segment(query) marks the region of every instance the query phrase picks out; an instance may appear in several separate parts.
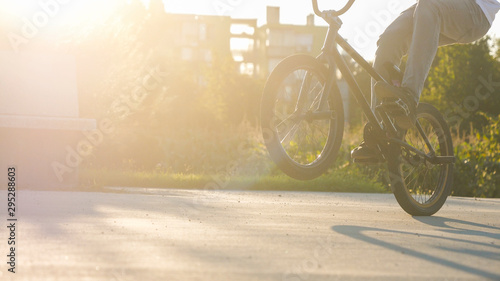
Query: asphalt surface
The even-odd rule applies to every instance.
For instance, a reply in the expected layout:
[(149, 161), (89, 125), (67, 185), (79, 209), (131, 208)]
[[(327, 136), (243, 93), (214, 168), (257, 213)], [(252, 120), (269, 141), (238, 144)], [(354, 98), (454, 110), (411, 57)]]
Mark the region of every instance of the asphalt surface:
[(115, 193), (21, 191), (16, 194), (15, 251), (15, 274), (8, 271), (11, 266), (7, 262), (10, 254), (6, 191), (0, 191), (0, 226), (4, 224), (0, 232), (0, 280), (261, 280), (500, 280), (500, 200), (464, 198), (449, 198), (442, 210), (432, 217), (411, 217), (401, 209), (391, 194), (294, 193), (280, 192), (218, 192), (144, 189), (128, 189)]

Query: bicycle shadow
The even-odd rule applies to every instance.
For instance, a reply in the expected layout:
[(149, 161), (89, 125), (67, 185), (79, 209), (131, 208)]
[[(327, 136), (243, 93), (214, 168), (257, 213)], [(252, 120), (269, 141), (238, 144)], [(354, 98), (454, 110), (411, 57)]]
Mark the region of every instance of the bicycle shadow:
[[(500, 239), (500, 227), (491, 226), (474, 222), (460, 220), (456, 219), (440, 217), (412, 217), (416, 220), (427, 225), (441, 228), (440, 230), (444, 232), (455, 234), (462, 234), (471, 235), (490, 238), (496, 239)], [(465, 225), (471, 227), (475, 227), (484, 229), (493, 230), (499, 231), (499, 233), (492, 233), (482, 230), (473, 230), (454, 226), (451, 224)]]
[[(378, 228), (349, 225), (332, 226), (332, 230), (340, 234), (368, 243), (401, 253), (402, 252), (413, 257), (478, 276), (494, 280), (500, 280), (500, 274), (487, 271), (464, 264), (408, 248), (378, 239), (369, 235), (370, 232), (382, 232), (403, 235), (411, 235), (415, 236), (416, 232), (409, 232)], [(462, 220), (434, 216), (432, 217), (412, 217), (419, 222), (431, 226), (440, 228), (438, 230), (449, 234), (469, 236), (476, 236), (493, 239), (500, 240), (500, 228), (493, 226)], [(459, 249), (440, 246), (435, 248), (450, 253), (459, 253), (497, 261), (500, 259), (500, 246), (493, 243), (487, 243), (468, 240), (466, 239), (426, 234), (418, 234), (419, 237), (442, 240), (484, 247), (491, 249), (491, 251), (464, 249)], [(457, 225), (463, 225), (470, 227), (481, 228), (481, 230), (472, 230), (465, 228), (458, 227)], [(491, 232), (491, 230), (496, 231), (498, 233)]]

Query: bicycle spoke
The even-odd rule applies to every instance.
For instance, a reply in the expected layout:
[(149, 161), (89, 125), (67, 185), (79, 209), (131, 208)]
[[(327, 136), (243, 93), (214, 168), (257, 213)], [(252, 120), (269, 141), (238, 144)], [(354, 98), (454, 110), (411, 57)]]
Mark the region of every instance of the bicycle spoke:
[(276, 128), (278, 131), (278, 127), (282, 125), (287, 121), (291, 119), (293, 116), (293, 114), (290, 115), (283, 120), (278, 124), (277, 123)]
[(294, 136), (298, 128), (299, 124), (300, 123), (296, 123), (288, 132), (288, 133), (285, 135), (286, 136), (279, 141), (283, 144), (290, 136)]
[(428, 138), (426, 133), (424, 131), (419, 121), (417, 121), (416, 126), (417, 129), (426, 145), (429, 150), (429, 152), (431, 155), (435, 155), (435, 152), (433, 147)]
[[(423, 177), (422, 184), (421, 182), (419, 190), (420, 196), (421, 199), (423, 194), (425, 196), (424, 192), (424, 188), (426, 181), (427, 176), (429, 171), (427, 170), (429, 169), (426, 169)], [(422, 200), (418, 203), (424, 203), (427, 201), (422, 201)]]
[[(309, 110), (312, 110), (316, 104), (317, 106), (318, 104), (318, 108), (315, 109), (318, 110), (319, 110), (319, 106), (321, 101), (322, 97), (324, 91), (323, 90), (319, 90), (321, 91), (315, 97), (310, 107), (309, 106)], [(312, 93), (315, 88), (319, 85), (322, 89), (323, 86), (318, 82), (309, 93), (310, 94)]]
[(412, 178), (411, 181), (407, 183), (407, 186), (411, 187), (413, 185), (411, 185), (414, 181), (418, 179), (418, 177), (419, 173), (416, 173), (416, 177), (412, 172), (413, 176), (413, 180)]

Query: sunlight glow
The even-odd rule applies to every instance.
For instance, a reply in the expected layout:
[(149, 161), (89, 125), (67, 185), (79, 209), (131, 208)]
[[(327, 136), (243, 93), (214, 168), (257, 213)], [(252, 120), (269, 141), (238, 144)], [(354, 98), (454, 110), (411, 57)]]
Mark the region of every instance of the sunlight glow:
[[(76, 25), (85, 26), (92, 22), (97, 22), (108, 15), (121, 4), (136, 2), (149, 6), (150, 0), (50, 0), (43, 1), (32, 0), (0, 0), (0, 21), (9, 22), (20, 29), (26, 20), (35, 21), (34, 17), (42, 21), (48, 19), (47, 27), (56, 28), (65, 25)], [(313, 12), (311, 0), (301, 1), (263, 0), (243, 1), (216, 0), (212, 1), (200, 0), (163, 0), (166, 13), (210, 15), (258, 20), (258, 26), (266, 25), (266, 6), (273, 6), (280, 7), (280, 22), (284, 24), (305, 25), (307, 16)], [(368, 59), (373, 59), (377, 39), (386, 27), (404, 10), (414, 4), (415, 0), (372, 0), (368, 1), (356, 1), (352, 8), (345, 14), (341, 18), (344, 23), (340, 32), (353, 46), (360, 53)], [(339, 1), (319, 0), (320, 9), (337, 9), (347, 2), (347, 0)], [(500, 35), (500, 20), (496, 19), (489, 34), (495, 36)], [(327, 25), (324, 21), (316, 17), (315, 25)]]
[(0, 1), (0, 8), (4, 14), (8, 15), (11, 21), (20, 22), (30, 21), (33, 25), (46, 25), (69, 24), (96, 19), (110, 13), (122, 1), (116, 0), (109, 0), (103, 1), (95, 0), (77, 1), (59, 0), (45, 1), (23, 0), (21, 1)]

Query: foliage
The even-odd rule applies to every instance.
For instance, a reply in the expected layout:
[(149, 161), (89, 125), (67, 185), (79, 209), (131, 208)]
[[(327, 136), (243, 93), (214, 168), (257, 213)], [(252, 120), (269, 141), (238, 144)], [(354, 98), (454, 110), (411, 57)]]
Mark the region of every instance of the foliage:
[[(454, 141), (458, 158), (454, 174), (455, 182), (454, 195), (461, 196), (494, 197), (500, 197), (499, 174), (500, 156), (498, 136), (499, 132), (498, 119), (487, 117), (500, 115), (500, 40), (495, 41), (496, 47), (490, 45), (492, 40), (487, 37), (472, 44), (447, 46), (439, 49), (428, 77), (425, 87), (421, 96), (421, 101), (433, 104), (444, 114), (445, 118), (454, 131)], [(356, 66), (351, 66), (351, 70), (357, 70), (356, 77), (364, 91), (369, 91), (369, 83), (366, 83), (366, 71), (361, 70)], [(372, 167), (361, 167), (363, 172), (384, 182), (384, 178), (377, 174), (378, 166)], [(403, 62), (403, 71), (406, 66)]]
[(492, 115), (500, 115), (500, 85), (496, 82), (500, 80), (500, 62), (491, 53), (490, 39), (487, 37), (472, 44), (447, 46), (439, 49), (428, 77), (427, 83), (420, 100), (434, 104), (444, 115), (451, 126), (459, 125), (458, 129), (467, 131), (471, 122), (477, 127), (485, 126), (487, 121), (480, 112)]
[(163, 173), (156, 171), (140, 172), (86, 169), (80, 174), (81, 181), (84, 189), (102, 190), (104, 186), (135, 187), (174, 188), (193, 189), (201, 189), (208, 193), (214, 189), (221, 190), (250, 190), (273, 191), (305, 191), (328, 192), (351, 192), (374, 193), (383, 193), (387, 192), (383, 186), (375, 181), (340, 171), (334, 174), (328, 174), (311, 181), (298, 181), (284, 175), (258, 175), (236, 176), (224, 174), (203, 175)]
[[(77, 56), (79, 68), (80, 109), (82, 117), (112, 120), (115, 130), (112, 134), (106, 135), (103, 142), (95, 148), (93, 153), (84, 164), (88, 167), (121, 169), (150, 170), (160, 166), (177, 173), (194, 172), (215, 172), (222, 166), (236, 158), (239, 144), (255, 143), (254, 133), (256, 124), (263, 81), (237, 73), (236, 66), (229, 54), (221, 55), (214, 50), (211, 63), (196, 63), (183, 61), (172, 54), (167, 45), (177, 38), (165, 24), (172, 24), (159, 1), (153, 2), (148, 12), (139, 1), (135, 0), (130, 3), (121, 5), (115, 12), (101, 22), (91, 24), (84, 29), (68, 29), (68, 41), (61, 45)], [(147, 87), (144, 81), (151, 77), (151, 72), (161, 73), (154, 78), (155, 88)], [(243, 126), (249, 134), (238, 133)], [(259, 157), (257, 152), (249, 160)], [(142, 98), (137, 99), (138, 92)]]
[(231, 57), (223, 57), (215, 56), (211, 66), (206, 68), (204, 74), (204, 78), (207, 82), (206, 88), (203, 92), (199, 101), (202, 105), (204, 109), (211, 113), (220, 126), (229, 125), (237, 125), (244, 121), (249, 121), (255, 125), (259, 114), (260, 102), (260, 98), (264, 83), (264, 81), (244, 75), (240, 75), (236, 74), (235, 65)]
[[(149, 11), (137, 0), (129, 2), (123, 0), (115, 12), (101, 22), (90, 24), (84, 29), (68, 30), (67, 42), (61, 43), (61, 47), (77, 55), (81, 116), (89, 118), (112, 120), (115, 132), (106, 136), (84, 163), (85, 171), (101, 171), (99, 176), (83, 175), (91, 182), (110, 174), (114, 183), (141, 185), (179, 185), (181, 180), (190, 181), (199, 188), (215, 175), (234, 177), (233, 185), (257, 189), (272, 186), (277, 189), (297, 189), (331, 191), (338, 187), (343, 191), (374, 190), (385, 185), (384, 171), (378, 166), (357, 166), (350, 163), (350, 150), (360, 143), (364, 121), (357, 104), (351, 99), (348, 108), (350, 121), (338, 159), (329, 174), (311, 182), (286, 181), (269, 158), (258, 129), (259, 104), (264, 81), (237, 73), (235, 64), (229, 54), (212, 53), (211, 62), (185, 62), (165, 48), (174, 38), (172, 34), (165, 31), (171, 22), (167, 21), (160, 1), (154, 1)], [(494, 56), (488, 38), (473, 44), (440, 48), (421, 99), (436, 105), (457, 128), (455, 141), (459, 158), (456, 166), (454, 194), (464, 196), (499, 196), (498, 119), (490, 119), (485, 116), (497, 116), (500, 112), (500, 93), (494, 81), (500, 81), (499, 51)], [(156, 87), (146, 91), (145, 98), (130, 106), (130, 98), (155, 68), (163, 74)], [(367, 73), (356, 64), (350, 64), (360, 87), (368, 98), (370, 91), (370, 79)], [(482, 85), (490, 94), (484, 99), (478, 99), (476, 89)], [(471, 121), (476, 129), (473, 134), (468, 125)], [(104, 179), (101, 184), (112, 184)], [(487, 88), (483, 81), (491, 82)], [(474, 97), (479, 101), (476, 109)], [(109, 171), (121, 171), (119, 175)]]
[[(349, 68), (352, 72), (355, 78), (357, 83), (361, 90), (367, 102), (371, 105), (371, 77), (366, 70), (356, 63), (351, 59), (344, 59), (348, 64)], [(348, 121), (348, 127), (356, 128), (362, 125), (367, 121), (364, 114), (353, 95), (351, 94), (346, 97), (342, 97), (348, 100), (346, 111), (346, 121)]]
[(500, 197), (500, 116), (493, 118), (485, 116), (489, 123), (481, 131), (475, 130), (467, 136), (455, 139), (456, 153), (458, 159), (455, 166), (454, 181), (454, 195), (463, 196), (486, 197)]

